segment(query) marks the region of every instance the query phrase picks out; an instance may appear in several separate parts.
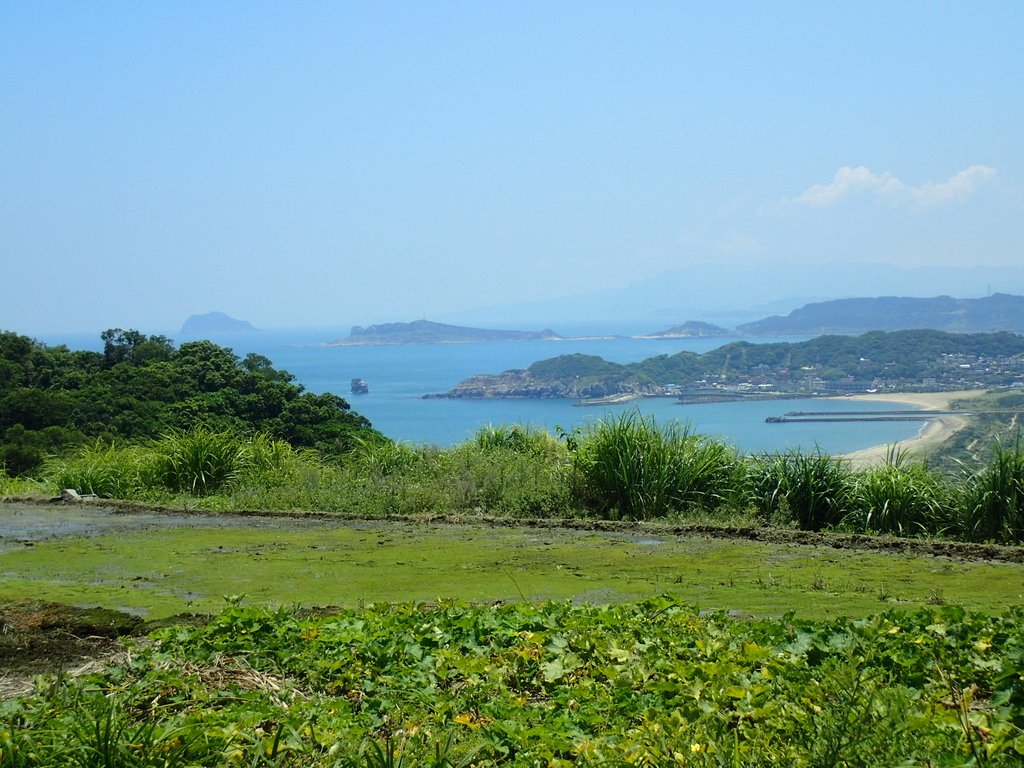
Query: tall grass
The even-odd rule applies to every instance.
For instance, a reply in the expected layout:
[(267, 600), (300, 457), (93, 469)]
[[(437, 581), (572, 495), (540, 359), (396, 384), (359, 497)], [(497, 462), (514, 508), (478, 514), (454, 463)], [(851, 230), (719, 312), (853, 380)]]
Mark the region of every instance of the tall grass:
[(978, 541), (1008, 541), (1019, 545), (1024, 539), (1024, 446), (1018, 436), (1012, 448), (997, 444), (990, 462), (981, 472), (970, 479), (964, 497), (964, 506), (963, 532), (966, 537)]
[(693, 508), (712, 511), (735, 497), (742, 482), (741, 465), (735, 452), (725, 444), (696, 435), (674, 422), (661, 426), (633, 411), (617, 418), (598, 422), (582, 435), (574, 451), (573, 475), (576, 494), (585, 505), (599, 512), (632, 519), (652, 519)]
[(156, 457), (152, 451), (140, 446), (118, 446), (112, 442), (97, 441), (64, 458), (51, 460), (44, 467), (44, 474), (56, 488), (72, 488), (82, 493), (93, 494), (101, 497), (129, 499), (138, 497), (157, 483)]
[(21, 476), (15, 477), (8, 476), (4, 468), (0, 465), (0, 496), (11, 496), (37, 494), (45, 491), (46, 487), (44, 483), (38, 480)]
[(162, 485), (174, 492), (184, 492), (202, 496), (222, 488), (238, 478), (249, 463), (250, 457), (242, 440), (235, 433), (215, 431), (203, 426), (187, 430), (176, 430), (165, 434), (154, 446), (157, 454), (155, 468), (156, 474)]
[(98, 441), (64, 457), (50, 460), (44, 467), (45, 484), (52, 488), (71, 488), (105, 498), (150, 499), (170, 492), (204, 496), (243, 484), (271, 487), (293, 482), (305, 467), (316, 461), (315, 454), (296, 451), (286, 442), (265, 435), (245, 436), (198, 427), (193, 429), (173, 431), (146, 445), (124, 446)]
[(515, 425), (503, 425), (499, 426), (489, 425), (478, 430), (473, 439), (477, 448), (485, 451), (499, 449), (522, 454), (545, 455), (555, 455), (558, 450), (558, 443), (546, 430), (529, 426)]
[(383, 477), (398, 474), (409, 470), (424, 461), (426, 449), (417, 447), (409, 443), (372, 437), (357, 439), (355, 448), (349, 458), (348, 463), (359, 471), (368, 475)]
[(765, 454), (754, 460), (750, 469), (750, 483), (752, 498), (755, 507), (766, 521), (782, 523), (794, 522), (801, 530), (817, 531), (839, 524), (853, 509), (853, 486), (851, 472), (842, 460), (818, 452), (808, 453), (796, 450), (783, 454)]
[(547, 517), (576, 516), (578, 510), (572, 499), (567, 473), (568, 457), (564, 447), (546, 438), (532, 445), (514, 444), (506, 446), (499, 443), (482, 448), (477, 441), (465, 442), (441, 454), (438, 468), (444, 479), (442, 486), (455, 511), (480, 512), (520, 517), (533, 516)]
[(943, 532), (955, 526), (954, 513), (956, 501), (949, 485), (942, 476), (929, 470), (925, 465), (908, 463), (906, 454), (894, 449), (889, 452), (883, 465), (867, 469), (853, 476), (852, 502), (853, 510), (845, 521), (847, 525), (861, 531), (902, 535)]

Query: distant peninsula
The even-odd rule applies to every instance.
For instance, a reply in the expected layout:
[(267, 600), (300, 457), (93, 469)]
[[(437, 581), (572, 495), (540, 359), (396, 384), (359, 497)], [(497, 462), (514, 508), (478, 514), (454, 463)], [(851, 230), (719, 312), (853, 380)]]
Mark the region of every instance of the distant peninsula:
[(518, 398), (625, 399), (644, 396), (679, 396), (691, 402), (804, 395), (837, 395), (869, 392), (967, 390), (987, 387), (1024, 386), (1024, 336), (1012, 333), (952, 334), (931, 329), (891, 332), (874, 331), (860, 336), (828, 335), (797, 343), (784, 342), (763, 344), (739, 341), (702, 354), (689, 351), (653, 357), (637, 363), (617, 364), (592, 355), (570, 354), (536, 362), (527, 368), (471, 377), (444, 393), (426, 396), (461, 399)]
[(234, 318), (222, 312), (214, 311), (204, 314), (192, 315), (186, 319), (180, 330), (180, 336), (193, 338), (214, 335), (248, 333), (253, 333), (259, 331), (250, 322)]
[(1024, 332), (1024, 296), (996, 293), (986, 297), (975, 299), (958, 299), (947, 296), (924, 298), (902, 297), (853, 298), (810, 303), (783, 316), (774, 316), (737, 326), (740, 335), (770, 336), (840, 334), (858, 334), (873, 330), (893, 331), (919, 329), (930, 329), (959, 333), (974, 333), (1003, 331)]
[(564, 338), (550, 329), (538, 331), (527, 331), (484, 329), (450, 325), (424, 320), (405, 323), (400, 322), (371, 325), (366, 327), (354, 326), (347, 338), (327, 342), (325, 346), (384, 345), (497, 342), (547, 340), (559, 340)]

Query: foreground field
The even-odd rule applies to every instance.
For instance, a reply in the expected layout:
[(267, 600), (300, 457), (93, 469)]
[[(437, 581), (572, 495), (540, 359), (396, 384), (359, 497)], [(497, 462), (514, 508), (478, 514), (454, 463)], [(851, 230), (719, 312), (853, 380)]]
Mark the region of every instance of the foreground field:
[[(125, 609), (152, 618), (188, 611), (217, 611), (226, 595), (244, 595), (247, 602), (265, 605), (356, 605), (364, 601), (398, 601), (452, 598), (478, 601), (564, 598), (597, 603), (620, 602), (666, 593), (701, 607), (761, 616), (777, 616), (794, 609), (804, 618), (864, 615), (894, 605), (909, 607), (950, 603), (995, 613), (1020, 603), (1024, 592), (1024, 564), (992, 560), (1018, 556), (1019, 549), (935, 544), (781, 532), (766, 542), (727, 537), (729, 530), (681, 533), (671, 526), (624, 524), (613, 530), (407, 522), (359, 522), (267, 516), (153, 514), (118, 514), (94, 508), (0, 504), (0, 591), (9, 598), (26, 597)], [(901, 555), (857, 548), (869, 544), (888, 544)], [(934, 557), (929, 551), (959, 556)]]
[[(780, 530), (687, 530), (663, 523), (541, 525), (349, 520), (295, 516), (117, 512), (99, 507), (5, 503), (0, 512), (0, 768), (56, 766), (350, 768), (546, 766), (864, 766), (1016, 766), (1024, 759), (1024, 616), (1019, 607), (1024, 588), (1020, 548)], [(116, 608), (164, 622), (148, 639), (139, 618), (45, 604), (41, 600)], [(205, 617), (169, 617), (182, 611), (214, 613)]]
[(645, 766), (1012, 766), (1024, 759), (1024, 737), (1019, 727), (1024, 713), (1024, 616), (1019, 611), (988, 617), (949, 607), (824, 623), (733, 620), (723, 614), (703, 614), (666, 596), (622, 606), (573, 606), (567, 602), (467, 606), (458, 603), (379, 605), (314, 615), (231, 606), (204, 627), (171, 626), (103, 671), (76, 679), (42, 678), (36, 694), (0, 705), (0, 765), (11, 766), (348, 766)]

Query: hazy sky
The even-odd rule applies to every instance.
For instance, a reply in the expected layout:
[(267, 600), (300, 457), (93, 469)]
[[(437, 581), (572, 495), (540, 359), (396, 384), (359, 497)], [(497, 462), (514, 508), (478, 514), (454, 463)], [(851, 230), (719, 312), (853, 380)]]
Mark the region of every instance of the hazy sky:
[(754, 261), (866, 261), (908, 265), (1024, 265), (1024, 2), (1004, 2), (460, 2), (398, 3), (290, 2), (10, 2), (0, 11), (0, 327), (31, 333), (122, 327), (176, 329), (188, 314), (218, 309), (261, 326), (334, 325), (437, 315), (449, 310), (592, 291), (713, 260), (730, 270)]

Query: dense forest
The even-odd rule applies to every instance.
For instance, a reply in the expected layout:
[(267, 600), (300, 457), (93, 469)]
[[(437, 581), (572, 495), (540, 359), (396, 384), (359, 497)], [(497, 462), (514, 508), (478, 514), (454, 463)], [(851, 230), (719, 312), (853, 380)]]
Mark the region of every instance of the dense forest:
[(170, 430), (190, 428), (200, 424), (218, 430), (267, 433), (298, 447), (313, 447), (327, 454), (348, 451), (357, 436), (373, 433), (369, 420), (351, 411), (348, 402), (337, 395), (305, 393), (288, 372), (275, 370), (267, 357), (251, 353), (240, 359), (231, 350), (208, 341), (192, 341), (177, 346), (165, 336), (147, 336), (134, 330), (111, 329), (102, 333), (103, 352), (73, 351), (64, 346), (49, 346), (9, 331), (0, 331), (0, 465), (9, 475), (24, 474), (39, 466), (47, 455), (61, 452), (92, 440), (133, 441), (152, 438)]

